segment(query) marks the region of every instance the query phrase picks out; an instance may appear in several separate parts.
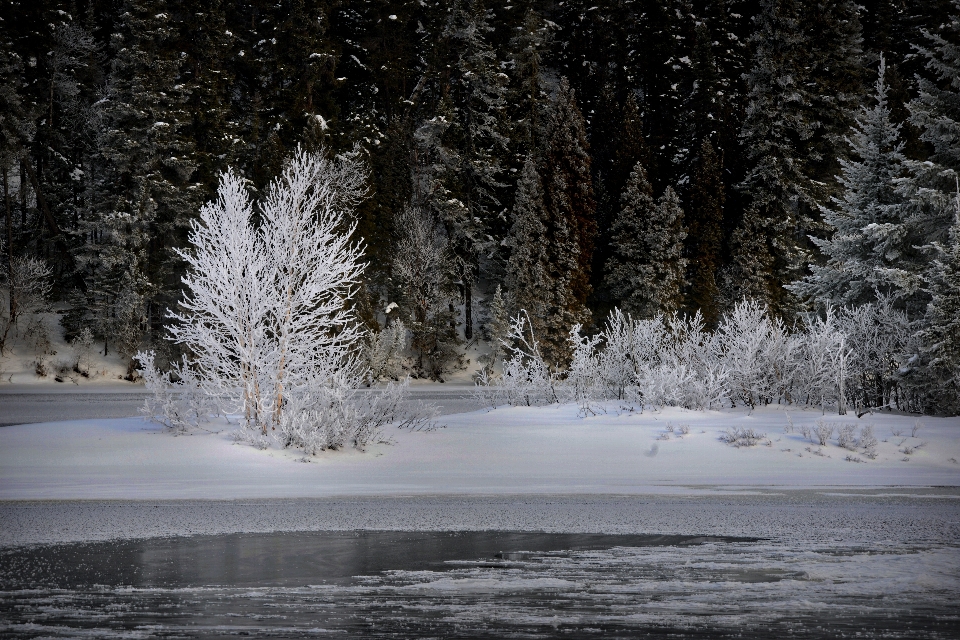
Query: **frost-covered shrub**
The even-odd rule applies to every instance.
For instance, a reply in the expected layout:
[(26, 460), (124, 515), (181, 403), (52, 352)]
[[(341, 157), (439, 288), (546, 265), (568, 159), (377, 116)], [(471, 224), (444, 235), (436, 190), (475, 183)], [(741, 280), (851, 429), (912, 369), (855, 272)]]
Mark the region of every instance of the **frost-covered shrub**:
[(877, 457), (876, 449), (878, 442), (873, 433), (873, 425), (864, 425), (861, 429), (855, 443), (856, 448), (860, 449), (868, 458), (873, 459)]
[(505, 346), (508, 356), (502, 363), (502, 376), (496, 381), (482, 376), (478, 383), (481, 387), (483, 399), (495, 405), (504, 403), (514, 405), (530, 406), (560, 402), (557, 390), (560, 381), (558, 375), (547, 365), (527, 314), (523, 312), (511, 321), (511, 328)]
[(338, 450), (348, 447), (364, 450), (370, 445), (387, 440), (383, 428), (394, 423), (400, 428), (415, 430), (431, 430), (437, 427), (434, 421), (438, 412), (437, 407), (421, 402), (412, 405), (408, 400), (409, 377), (401, 383), (390, 382), (381, 390), (357, 391), (337, 380), (326, 386), (302, 390), (294, 395), (276, 437), (282, 446), (302, 449), (309, 456), (325, 450)]
[(851, 450), (856, 450), (857, 446), (856, 431), (856, 425), (850, 424), (841, 424), (837, 426), (837, 443), (839, 447)]
[(72, 339), (70, 343), (74, 351), (74, 371), (84, 376), (89, 376), (92, 362), (93, 341), (94, 337), (92, 332), (89, 328), (85, 327), (79, 334)]
[(818, 420), (812, 431), (813, 437), (811, 441), (822, 446), (826, 446), (829, 440), (832, 436), (836, 427), (833, 423), (827, 423), (822, 420)]
[(766, 434), (758, 432), (751, 428), (734, 427), (720, 435), (720, 440), (737, 448), (754, 446), (766, 438)]
[[(771, 318), (764, 304), (744, 300), (724, 315), (716, 331), (707, 330), (699, 313), (690, 316), (677, 313), (638, 321), (616, 309), (611, 313), (602, 331), (594, 336), (581, 336), (579, 329), (570, 333), (568, 349), (575, 357), (566, 371), (553, 371), (531, 347), (537, 340), (524, 319), (524, 344), (516, 343), (504, 361), (504, 373), (509, 372), (510, 380), (496, 380), (490, 375), (477, 376), (485, 397), (513, 404), (534, 404), (575, 400), (583, 406), (592, 401), (610, 400), (638, 402), (646, 406), (675, 406), (703, 410), (726, 405), (756, 407), (774, 403), (835, 408), (842, 416), (852, 401), (859, 416), (864, 412), (865, 387), (871, 375), (866, 373), (864, 356), (857, 350), (879, 344), (888, 353), (899, 350), (888, 344), (901, 344), (896, 336), (901, 324), (894, 313), (891, 332), (867, 340), (864, 317), (878, 314), (828, 309), (788, 328), (780, 318)], [(821, 439), (811, 433), (807, 437), (816, 444)], [(851, 337), (849, 326), (861, 332)]]
[(183, 432), (209, 421), (210, 414), (216, 412), (216, 404), (203, 387), (201, 380), (185, 358), (172, 366), (170, 372), (161, 372), (155, 365), (156, 353), (152, 350), (136, 353), (134, 360), (139, 363), (138, 375), (144, 380), (147, 391), (151, 392), (152, 396), (147, 397), (141, 411), (147, 418), (163, 425), (174, 432)]
[(397, 381), (404, 377), (404, 353), (406, 349), (408, 340), (408, 332), (406, 327), (400, 320), (396, 319), (380, 332), (371, 332), (367, 338), (364, 351), (369, 373), (370, 379), (377, 381), (392, 380)]

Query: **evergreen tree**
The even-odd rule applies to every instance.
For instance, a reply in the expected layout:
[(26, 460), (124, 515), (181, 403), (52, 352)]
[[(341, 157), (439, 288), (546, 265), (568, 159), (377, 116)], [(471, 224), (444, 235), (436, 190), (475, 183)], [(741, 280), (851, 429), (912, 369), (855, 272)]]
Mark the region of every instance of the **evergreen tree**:
[[(836, 177), (839, 172), (839, 160), (846, 157), (847, 147), (845, 137), (849, 131), (865, 90), (865, 71), (862, 48), (862, 31), (859, 19), (859, 5), (851, 0), (817, 0), (803, 4), (803, 29), (807, 42), (804, 48), (805, 58), (801, 63), (806, 76), (809, 97), (806, 118), (812, 125), (811, 137), (801, 150), (803, 167), (816, 200), (821, 203), (836, 192)], [(814, 207), (807, 215), (817, 218), (818, 209)]]
[(958, 183), (954, 206), (954, 223), (950, 229), (949, 244), (945, 246), (934, 244), (937, 256), (926, 278), (931, 295), (931, 300), (924, 319), (924, 328), (918, 336), (923, 347), (938, 412), (954, 415), (960, 410), (960, 183)]
[[(809, 182), (802, 172), (801, 150), (813, 134), (815, 125), (806, 118), (810, 99), (803, 65), (806, 42), (802, 31), (800, 9), (796, 0), (762, 0), (760, 11), (754, 19), (755, 31), (751, 39), (754, 49), (752, 67), (746, 78), (749, 88), (748, 103), (741, 133), (748, 173), (738, 187), (750, 200), (731, 241), (732, 260), (730, 284), (736, 288), (738, 282), (751, 286), (749, 291), (729, 292), (734, 298), (759, 296), (779, 313), (792, 306), (782, 285), (794, 281), (809, 260), (798, 239), (804, 224), (799, 217), (814, 206)], [(761, 255), (745, 251), (747, 244), (766, 244)]]
[(433, 207), (444, 221), (459, 265), (464, 297), (465, 321), (465, 338), (472, 339), (472, 293), (481, 254), (496, 249), (497, 244), (491, 241), (497, 215), (501, 213), (501, 201), (498, 192), (504, 185), (500, 182), (507, 141), (502, 132), (505, 106), (506, 75), (501, 72), (495, 52), (487, 40), (489, 14), (479, 0), (457, 0), (451, 8), (442, 35), (442, 41), (450, 56), (449, 73), (440, 92), (445, 95), (438, 114), (418, 129), (418, 135), (436, 161), (432, 166), (431, 185), (428, 192)]
[(687, 260), (683, 256), (683, 242), (686, 236), (679, 200), (670, 186), (655, 204), (652, 195), (652, 190), (643, 167), (637, 163), (622, 197), (622, 209), (613, 227), (612, 255), (607, 264), (607, 286), (618, 299), (623, 310), (638, 318), (650, 318), (659, 313), (669, 313), (681, 307)]
[(116, 54), (109, 80), (109, 93), (102, 103), (104, 128), (88, 178), (92, 211), (83, 226), (86, 242), (79, 252), (77, 263), (86, 284), (87, 309), (92, 315), (96, 334), (104, 339), (106, 352), (112, 339), (126, 356), (132, 356), (145, 332), (157, 327), (179, 295), (182, 262), (172, 249), (184, 244), (190, 218), (195, 217), (202, 192), (191, 180), (195, 170), (195, 144), (186, 136), (191, 122), (184, 85), (180, 84), (182, 59), (176, 46), (176, 23), (164, 0), (127, 0), (119, 29), (112, 38)]
[(528, 313), (537, 335), (542, 334), (547, 318), (548, 294), (550, 290), (548, 252), (546, 243), (547, 229), (544, 223), (548, 218), (543, 201), (543, 191), (540, 178), (533, 161), (528, 159), (523, 168), (518, 184), (512, 215), (513, 222), (506, 241), (510, 252), (506, 273), (506, 287), (510, 298), (511, 316), (523, 310)]
[(722, 177), (722, 165), (709, 139), (705, 139), (700, 147), (699, 156), (690, 191), (687, 217), (689, 229), (688, 242), (689, 269), (687, 278), (689, 283), (688, 306), (691, 312), (700, 311), (706, 323), (711, 326), (718, 321), (720, 312), (720, 295), (717, 280), (720, 263), (720, 251), (723, 238), (722, 228), (725, 199), (725, 192)]
[(510, 42), (510, 65), (513, 81), (510, 88), (509, 108), (512, 122), (511, 143), (514, 155), (520, 161), (516, 164), (522, 165), (528, 155), (543, 155), (544, 139), (549, 117), (549, 92), (543, 72), (544, 54), (550, 42), (550, 33), (546, 20), (532, 8), (528, 8), (516, 33)]
[(833, 198), (834, 209), (823, 207), (824, 221), (833, 228), (832, 238), (814, 241), (826, 259), (824, 266), (810, 265), (811, 274), (790, 288), (797, 294), (827, 305), (859, 305), (876, 300), (877, 295), (892, 296), (906, 302), (917, 293), (919, 284), (915, 275), (926, 260), (914, 246), (923, 241), (903, 218), (902, 198), (896, 193), (896, 181), (903, 173), (903, 144), (900, 139), (900, 126), (891, 123), (885, 78), (886, 66), (881, 56), (873, 107), (863, 107), (848, 140), (854, 159), (841, 161), (842, 171), (839, 181), (844, 190), (840, 198)]
[(946, 242), (947, 230), (951, 227), (954, 178), (960, 171), (960, 0), (952, 0), (952, 10), (956, 12), (942, 27), (939, 33), (923, 30), (927, 45), (916, 48), (926, 61), (926, 70), (932, 77), (918, 77), (919, 95), (909, 105), (911, 123), (921, 131), (920, 138), (933, 153), (925, 161), (907, 161), (911, 179), (902, 183), (902, 192), (911, 198), (909, 219), (926, 237), (927, 242), (933, 241)]
[(590, 291), (590, 279), (597, 232), (596, 211), (592, 182), (591, 165), (584, 120), (577, 106), (573, 90), (566, 79), (561, 79), (554, 102), (547, 151), (544, 161), (545, 200), (555, 236), (554, 249), (559, 255), (550, 261), (556, 269), (567, 261), (565, 244), (568, 233), (572, 246), (575, 265), (563, 278), (570, 278), (569, 297), (562, 295), (566, 300), (557, 299), (556, 304), (566, 307), (571, 317), (585, 319), (589, 316), (586, 304)]
[(723, 308), (731, 308), (738, 302), (745, 299), (762, 301), (774, 299), (774, 292), (770, 289), (774, 282), (773, 271), (775, 261), (770, 246), (767, 221), (762, 218), (758, 207), (750, 206), (742, 214), (730, 237), (730, 261), (722, 270), (720, 290)]

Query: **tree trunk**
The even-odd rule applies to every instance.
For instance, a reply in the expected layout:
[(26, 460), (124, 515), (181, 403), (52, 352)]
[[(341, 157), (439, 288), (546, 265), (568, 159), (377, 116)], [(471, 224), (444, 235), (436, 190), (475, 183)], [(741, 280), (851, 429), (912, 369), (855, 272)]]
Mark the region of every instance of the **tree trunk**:
[(465, 322), (464, 333), (466, 340), (471, 340), (473, 336), (472, 319), (472, 283), (469, 278), (464, 278), (464, 304), (465, 308), (464, 313), (464, 318)]

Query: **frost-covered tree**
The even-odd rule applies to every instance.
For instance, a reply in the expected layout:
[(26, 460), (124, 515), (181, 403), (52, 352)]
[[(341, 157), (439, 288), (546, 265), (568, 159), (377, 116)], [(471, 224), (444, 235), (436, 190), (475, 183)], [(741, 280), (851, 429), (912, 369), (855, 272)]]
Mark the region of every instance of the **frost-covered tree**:
[(955, 200), (955, 219), (950, 231), (948, 244), (941, 246), (938, 242), (934, 245), (937, 255), (926, 278), (931, 297), (924, 321), (924, 327), (918, 336), (921, 342), (936, 398), (934, 409), (938, 412), (953, 414), (960, 412), (960, 182), (958, 185)]
[(394, 225), (398, 234), (392, 266), (392, 274), (401, 305), (401, 311), (412, 334), (411, 346), (416, 354), (416, 366), (419, 374), (442, 380), (459, 354), (460, 341), (457, 334), (457, 315), (452, 304), (456, 298), (455, 263), (446, 231), (430, 210), (411, 206), (397, 214)]
[(613, 226), (612, 257), (608, 260), (606, 281), (611, 293), (619, 299), (624, 310), (637, 318), (649, 318), (661, 313), (669, 313), (681, 307), (687, 260), (683, 256), (683, 244), (686, 234), (679, 200), (670, 186), (655, 204), (652, 195), (652, 188), (647, 180), (644, 168), (638, 163), (635, 167), (622, 198), (622, 209)]
[(838, 179), (844, 190), (841, 196), (832, 198), (833, 207), (822, 207), (824, 220), (834, 231), (829, 239), (813, 239), (826, 259), (825, 265), (810, 264), (811, 274), (790, 287), (797, 295), (828, 305), (858, 305), (876, 300), (878, 294), (910, 299), (917, 291), (917, 283), (910, 284), (907, 274), (918, 272), (918, 263), (926, 262), (915, 246), (923, 241), (903, 217), (905, 210), (895, 182), (904, 172), (903, 143), (900, 139), (900, 126), (892, 122), (887, 97), (888, 87), (885, 81), (886, 64), (881, 56), (874, 97), (875, 105), (862, 108), (848, 139), (853, 158), (841, 161), (842, 174)]
[[(909, 175), (900, 184), (900, 191), (908, 200), (904, 219), (918, 235), (917, 244), (925, 245), (935, 241), (946, 245), (953, 218), (953, 200), (956, 176), (960, 173), (960, 1), (952, 0), (952, 8), (955, 13), (946, 20), (939, 32), (923, 31), (926, 41), (918, 50), (925, 60), (925, 66), (932, 77), (918, 77), (919, 94), (909, 105), (911, 123), (921, 131), (920, 138), (933, 153), (925, 161), (907, 160)], [(903, 289), (919, 290), (921, 274), (914, 265), (903, 267), (903, 272), (890, 274), (903, 281)]]
[(302, 411), (316, 410), (309, 402), (321, 402), (325, 392), (356, 384), (361, 373), (355, 347), (361, 333), (347, 304), (361, 273), (360, 248), (350, 240), (353, 224), (348, 217), (364, 193), (365, 170), (354, 157), (329, 158), (298, 151), (257, 206), (259, 229), (254, 226), (253, 205), (242, 179), (229, 171), (222, 176), (218, 199), (202, 208), (199, 222), (193, 222), (190, 237), (193, 250), (179, 252), (190, 268), (184, 280), (187, 291), (179, 312), (172, 313), (171, 337), (191, 352), (203, 383), (213, 394), (239, 398), (247, 427), (265, 435), (278, 428), (283, 434), (300, 424)]
[(544, 203), (541, 181), (534, 162), (528, 159), (523, 168), (519, 181), (512, 214), (513, 222), (506, 240), (510, 251), (506, 271), (506, 286), (514, 313), (524, 309), (528, 313), (535, 331), (540, 335), (545, 324), (551, 285), (548, 274), (550, 270), (548, 248), (545, 242), (547, 231), (545, 222), (548, 218)]

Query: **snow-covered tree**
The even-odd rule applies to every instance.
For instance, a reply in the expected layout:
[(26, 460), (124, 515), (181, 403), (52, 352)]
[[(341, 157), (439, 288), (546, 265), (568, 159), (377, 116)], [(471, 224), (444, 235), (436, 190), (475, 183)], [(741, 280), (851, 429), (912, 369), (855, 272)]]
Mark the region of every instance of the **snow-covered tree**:
[(452, 305), (456, 297), (455, 264), (448, 237), (440, 221), (427, 209), (410, 206), (395, 217), (395, 225), (398, 235), (392, 267), (392, 272), (401, 305), (401, 311), (412, 334), (411, 345), (417, 356), (416, 366), (420, 374), (440, 380), (448, 372), (459, 353), (459, 341), (456, 328), (457, 315)]
[(897, 192), (896, 181), (904, 172), (903, 143), (900, 139), (900, 125), (892, 123), (887, 97), (888, 87), (885, 81), (886, 64), (881, 56), (872, 107), (863, 107), (848, 138), (853, 158), (841, 161), (842, 174), (838, 179), (844, 190), (841, 196), (833, 198), (833, 207), (822, 207), (825, 222), (834, 230), (829, 239), (812, 238), (826, 259), (825, 265), (810, 264), (811, 274), (790, 287), (797, 295), (828, 305), (859, 305), (875, 300), (879, 294), (908, 299), (916, 293), (919, 284), (909, 282), (909, 273), (918, 271), (918, 262), (926, 262), (915, 246), (923, 241), (904, 219), (903, 200)]
[[(567, 307), (569, 313), (581, 322), (587, 318), (586, 302), (591, 291), (590, 278), (597, 231), (596, 208), (592, 184), (591, 163), (584, 119), (578, 107), (574, 92), (566, 78), (562, 78), (557, 89), (550, 121), (546, 155), (543, 159), (545, 201), (553, 229), (551, 248), (559, 254), (567, 251), (564, 245), (566, 236), (573, 241), (575, 268), (564, 275), (569, 278), (569, 298), (559, 303)], [(559, 256), (551, 260), (556, 269), (567, 258)], [(571, 324), (562, 333), (565, 340)]]
[(310, 404), (323, 401), (325, 392), (356, 383), (360, 373), (355, 346), (361, 334), (347, 305), (362, 270), (359, 247), (350, 240), (353, 225), (347, 217), (364, 194), (365, 170), (353, 156), (330, 158), (298, 151), (258, 205), (259, 229), (254, 227), (253, 206), (241, 177), (229, 172), (223, 175), (217, 200), (202, 208), (199, 222), (193, 223), (190, 238), (194, 250), (179, 252), (191, 269), (183, 279), (187, 290), (180, 312), (172, 314), (171, 336), (193, 354), (201, 378), (214, 394), (238, 394), (247, 426), (265, 435), (277, 428), (283, 435), (302, 428), (303, 412), (317, 409)]
[(620, 302), (625, 311), (639, 318), (650, 318), (660, 313), (669, 313), (681, 307), (687, 260), (683, 256), (683, 242), (686, 237), (682, 211), (677, 196), (670, 186), (655, 204), (644, 168), (638, 163), (635, 167), (622, 197), (622, 209), (612, 228), (612, 255), (607, 264), (606, 282), (610, 291)]
[(909, 105), (911, 122), (920, 132), (920, 138), (933, 153), (924, 161), (907, 160), (908, 175), (900, 181), (899, 190), (906, 200), (903, 213), (904, 225), (912, 236), (904, 240), (918, 246), (924, 246), (927, 260), (922, 257), (889, 268), (888, 275), (900, 289), (915, 296), (914, 310), (921, 314), (929, 297), (923, 290), (924, 269), (933, 250), (931, 243), (949, 244), (948, 234), (953, 224), (955, 181), (960, 171), (960, 0), (952, 0), (952, 8), (955, 13), (946, 20), (939, 32), (923, 31), (927, 44), (918, 48), (932, 77), (918, 77), (919, 94)]
[(709, 140), (705, 138), (700, 148), (698, 162), (694, 171), (687, 208), (688, 234), (688, 276), (689, 288), (687, 305), (692, 312), (700, 311), (706, 323), (712, 326), (717, 321), (720, 311), (720, 294), (718, 282), (723, 235), (722, 228), (725, 200), (725, 194), (722, 176), (722, 163)]
[(506, 288), (515, 311), (526, 310), (537, 333), (541, 333), (545, 324), (551, 284), (548, 275), (550, 269), (548, 249), (545, 242), (547, 231), (545, 222), (548, 218), (543, 201), (543, 191), (539, 174), (533, 161), (529, 158), (523, 168), (519, 181), (512, 214), (513, 222), (506, 240), (510, 251), (506, 271)]
[(955, 216), (947, 245), (934, 244), (937, 254), (927, 278), (931, 298), (924, 321), (924, 328), (919, 335), (936, 397), (934, 411), (953, 414), (960, 412), (960, 184), (958, 184), (955, 202)]

